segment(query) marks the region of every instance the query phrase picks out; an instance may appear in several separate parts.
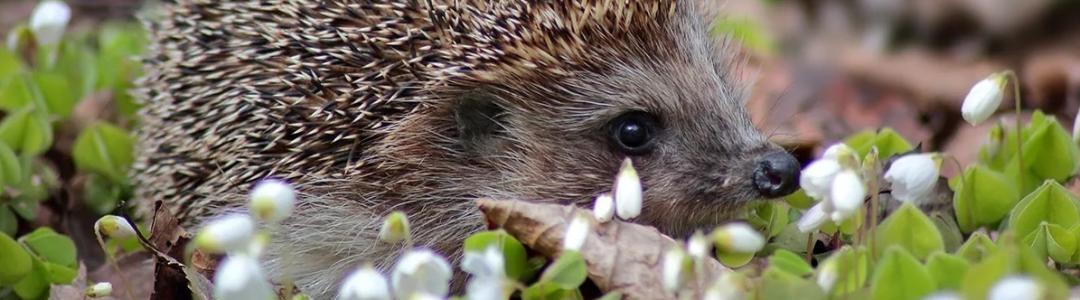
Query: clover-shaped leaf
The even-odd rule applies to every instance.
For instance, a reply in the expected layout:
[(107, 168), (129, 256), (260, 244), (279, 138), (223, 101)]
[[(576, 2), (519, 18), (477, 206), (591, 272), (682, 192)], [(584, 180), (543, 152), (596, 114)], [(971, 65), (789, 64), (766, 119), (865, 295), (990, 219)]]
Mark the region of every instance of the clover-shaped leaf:
[(944, 250), (944, 241), (936, 226), (923, 212), (909, 203), (905, 203), (882, 222), (877, 233), (876, 243), (877, 251), (883, 251), (891, 246), (898, 246), (908, 251), (917, 258), (926, 259), (932, 252)]
[(953, 181), (954, 196), (953, 203), (955, 209), (957, 222), (963, 232), (970, 232), (981, 226), (991, 226), (1002, 220), (1019, 199), (1019, 193), (1015, 182), (1000, 172), (995, 171), (981, 165), (976, 164), (968, 167), (958, 179)]
[(885, 252), (884, 256), (875, 268), (871, 283), (871, 291), (872, 299), (879, 300), (891, 300), (920, 299), (935, 290), (935, 284), (930, 274), (922, 264), (904, 249), (894, 246)]
[(1009, 228), (1013, 230), (1019, 237), (1025, 237), (1037, 229), (1044, 222), (1051, 224), (1056, 224), (1064, 228), (1070, 228), (1080, 222), (1080, 208), (1074, 195), (1055, 181), (1047, 180), (1044, 184), (1020, 201), (1013, 209), (1010, 214)]

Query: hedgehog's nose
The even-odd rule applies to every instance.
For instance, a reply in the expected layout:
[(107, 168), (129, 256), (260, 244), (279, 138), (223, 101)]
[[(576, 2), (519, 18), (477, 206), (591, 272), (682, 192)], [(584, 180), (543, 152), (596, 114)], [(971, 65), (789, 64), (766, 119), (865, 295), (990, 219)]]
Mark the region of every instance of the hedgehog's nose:
[(767, 198), (776, 198), (788, 195), (796, 190), (799, 184), (798, 179), (800, 172), (800, 163), (791, 155), (782, 151), (777, 151), (763, 156), (760, 160), (753, 174), (753, 183), (757, 191), (763, 196)]

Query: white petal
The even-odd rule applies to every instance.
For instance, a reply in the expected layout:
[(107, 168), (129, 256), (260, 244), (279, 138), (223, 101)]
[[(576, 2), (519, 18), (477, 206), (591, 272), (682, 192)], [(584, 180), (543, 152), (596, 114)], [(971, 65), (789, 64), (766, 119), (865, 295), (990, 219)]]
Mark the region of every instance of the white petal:
[(214, 278), (214, 290), (215, 298), (220, 299), (272, 299), (275, 295), (274, 290), (265, 276), (255, 258), (247, 255), (236, 254), (226, 256), (216, 271)]
[(466, 299), (471, 300), (500, 300), (507, 299), (507, 295), (504, 293), (503, 278), (496, 276), (478, 276), (470, 279), (466, 287)]
[(890, 168), (884, 175), (884, 179), (892, 184), (892, 193), (893, 197), (902, 202), (912, 202), (917, 203), (932, 191), (938, 180), (938, 169), (932, 154), (912, 154), (901, 157), (894, 161)]
[(823, 202), (813, 206), (803, 214), (797, 224), (799, 231), (803, 233), (808, 233), (818, 229), (829, 217), (823, 209), (827, 202)]
[(287, 217), (292, 213), (296, 199), (296, 193), (290, 185), (281, 180), (264, 180), (257, 183), (250, 195), (250, 201), (249, 205), (253, 215), (262, 220), (273, 222), (278, 222)]
[(1030, 277), (1018, 276), (1011, 276), (1000, 280), (989, 290), (988, 300), (1030, 300), (1043, 299), (1043, 288), (1039, 283)]
[(443, 297), (447, 295), (452, 274), (450, 266), (444, 258), (428, 250), (422, 249), (408, 252), (398, 261), (392, 273), (391, 280), (395, 296), (399, 299), (407, 299), (414, 294), (422, 294), (439, 297)]
[(672, 292), (677, 291), (682, 288), (682, 286), (686, 279), (685, 276), (688, 272), (686, 269), (689, 264), (687, 262), (687, 256), (683, 251), (677, 248), (673, 248), (665, 253), (663, 258), (662, 273), (662, 283), (665, 289)]
[(86, 296), (91, 298), (102, 297), (106, 297), (112, 295), (112, 287), (111, 283), (107, 282), (101, 282), (93, 285), (87, 288), (85, 292)]
[(998, 108), (1002, 100), (1004, 80), (999, 74), (994, 74), (975, 84), (964, 99), (961, 109), (963, 118), (972, 125), (982, 122), (991, 116)]
[(30, 27), (33, 32), (38, 43), (42, 45), (53, 45), (58, 44), (62, 37), (71, 16), (71, 10), (69, 6), (62, 1), (54, 0), (46, 0), (38, 4), (34, 9), (30, 21)]
[(921, 300), (963, 300), (963, 297), (959, 294), (955, 292), (949, 291), (945, 291), (943, 292), (939, 292), (928, 295)]
[(837, 161), (829, 159), (819, 159), (808, 165), (802, 172), (800, 176), (800, 185), (807, 195), (812, 198), (820, 200), (829, 195), (833, 178), (843, 169)]
[(827, 148), (823, 153), (821, 159), (828, 160), (839, 160), (843, 156), (854, 155), (855, 151), (844, 143), (836, 143)]
[(613, 219), (614, 213), (614, 201), (611, 195), (607, 193), (599, 195), (595, 200), (593, 210), (594, 215), (598, 222), (604, 223)]
[(713, 243), (704, 235), (700, 232), (697, 232), (688, 239), (687, 244), (687, 250), (690, 256), (696, 259), (701, 259), (710, 256), (710, 252), (712, 249)]
[(725, 272), (705, 291), (704, 300), (739, 300), (747, 298), (744, 280), (746, 279), (736, 272)]
[(730, 223), (719, 228), (714, 234), (717, 244), (722, 246), (725, 250), (740, 253), (754, 253), (761, 250), (764, 246), (766, 242), (765, 238), (757, 231), (745, 223)]
[(248, 250), (254, 235), (255, 227), (254, 223), (248, 215), (244, 214), (232, 214), (213, 220), (201, 229), (194, 239), (194, 242), (196, 246), (205, 250), (217, 253), (228, 252), (244, 252)]
[(863, 203), (866, 195), (866, 189), (858, 175), (853, 171), (848, 170), (840, 172), (833, 181), (830, 198), (834, 210), (832, 218), (834, 222), (839, 222), (843, 219), (854, 214)]
[(822, 289), (828, 293), (835, 284), (838, 278), (837, 269), (837, 263), (835, 258), (831, 259), (826, 259), (822, 266), (819, 267), (818, 272), (816, 278), (816, 282)]
[(563, 245), (563, 249), (570, 250), (579, 251), (584, 244), (589, 233), (590, 228), (587, 218), (580, 216), (576, 216), (571, 222), (567, 228), (564, 236)]
[(113, 215), (107, 215), (102, 217), (95, 222), (95, 230), (107, 237), (114, 238), (123, 238), (132, 237), (136, 235), (134, 228), (129, 223), (127, 220), (121, 217)]
[(503, 277), (505, 268), (504, 258), (501, 250), (497, 247), (493, 245), (486, 248), (482, 251), (466, 251), (461, 263), (461, 269), (466, 272), (475, 276), (486, 276)]
[(344, 279), (338, 295), (338, 300), (387, 300), (391, 299), (389, 288), (386, 278), (382, 274), (370, 267), (365, 267), (354, 272)]
[(641, 212), (642, 200), (642, 188), (638, 174), (634, 168), (630, 159), (626, 158), (623, 163), (615, 183), (614, 199), (616, 207), (616, 214), (623, 219), (630, 219), (638, 216)]

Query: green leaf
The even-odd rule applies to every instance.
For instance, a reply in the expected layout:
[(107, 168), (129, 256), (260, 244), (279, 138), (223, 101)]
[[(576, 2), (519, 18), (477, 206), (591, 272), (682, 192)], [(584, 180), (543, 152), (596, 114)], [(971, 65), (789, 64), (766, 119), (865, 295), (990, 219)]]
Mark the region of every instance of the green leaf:
[(1068, 293), (1068, 286), (1060, 274), (1056, 271), (1048, 268), (1044, 259), (1038, 258), (1031, 248), (1019, 244), (1012, 232), (1006, 232), (999, 239), (999, 250), (987, 257), (983, 261), (972, 266), (965, 275), (961, 290), (967, 299), (984, 299), (991, 286), (1003, 277), (1013, 274), (1021, 274), (1033, 277), (1043, 285), (1047, 297), (1044, 299), (1064, 299)]
[(23, 174), (18, 158), (12, 149), (4, 143), (0, 141), (0, 191), (2, 191), (4, 186), (14, 186), (18, 184), (22, 181), (21, 175)]
[(869, 130), (865, 130), (849, 137), (844, 143), (859, 153), (859, 157), (864, 157), (869, 153), (871, 148), (877, 147), (879, 152), (879, 157), (884, 160), (896, 154), (907, 152), (914, 148), (909, 142), (896, 132), (890, 128), (884, 128), (879, 131)]
[(4, 286), (18, 282), (32, 271), (32, 257), (26, 252), (22, 246), (6, 234), (0, 234), (0, 266), (5, 266), (0, 269), (0, 286)]
[(21, 76), (15, 75), (0, 82), (0, 108), (10, 113), (32, 105), (36, 99), (36, 90), (31, 79), (26, 76)]
[(117, 205), (121, 198), (122, 194), (122, 187), (99, 174), (90, 174), (84, 184), (83, 195), (84, 202), (95, 212), (99, 214), (106, 214), (116, 209)]
[(42, 227), (20, 238), (20, 241), (28, 247), (34, 253), (46, 261), (58, 264), (63, 266), (74, 267), (76, 263), (76, 250), (74, 242), (68, 237), (57, 233), (50, 228), (46, 227)]
[(1029, 234), (1024, 238), (1023, 243), (1030, 246), (1036, 256), (1042, 258), (1049, 257), (1060, 263), (1067, 263), (1072, 261), (1072, 258), (1077, 249), (1077, 238), (1074, 233), (1056, 224), (1041, 223), (1039, 228)]
[(758, 24), (745, 18), (721, 17), (716, 19), (711, 28), (710, 32), (715, 35), (731, 37), (739, 41), (741, 44), (757, 53), (770, 54), (775, 50), (775, 43), (768, 37), (767, 32)]
[(814, 270), (803, 258), (792, 252), (782, 249), (778, 249), (768, 258), (769, 268), (774, 268), (793, 275), (803, 277), (812, 274)]
[(579, 252), (570, 250), (564, 252), (542, 273), (540, 281), (552, 283), (561, 288), (566, 289), (576, 289), (584, 282), (587, 277), (587, 269), (583, 258)]
[(13, 287), (13, 289), (18, 296), (24, 299), (39, 299), (46, 295), (49, 288), (48, 271), (44, 265), (39, 260), (31, 259), (32, 263), (32, 271), (24, 277), (17, 283)]
[(790, 299), (811, 300), (815, 300), (826, 299), (826, 295), (817, 284), (813, 282), (792, 274), (773, 268), (768, 268), (762, 276), (761, 283), (756, 291), (757, 299), (766, 300), (786, 300)]
[[(9, 236), (15, 235), (17, 231), (18, 223), (16, 216), (6, 204), (0, 204), (0, 233), (5, 234)], [(2, 285), (2, 281), (0, 281), (0, 285)]]
[(67, 78), (60, 74), (52, 73), (35, 72), (31, 75), (42, 95), (49, 112), (56, 114), (63, 118), (69, 117), (78, 99), (77, 95), (74, 94)]
[(920, 210), (909, 203), (905, 203), (882, 222), (876, 233), (876, 248), (879, 252), (892, 246), (898, 246), (908, 251), (920, 260), (925, 259), (934, 251), (944, 251), (944, 242), (937, 228), (929, 218)]
[(46, 271), (46, 277), (47, 281), (53, 284), (69, 284), (77, 277), (77, 271), (75, 268), (50, 262), (42, 262), (43, 265)]
[(51, 145), (53, 141), (53, 134), (51, 125), (45, 118), (44, 114), (34, 113), (34, 107), (26, 107), (5, 118), (0, 123), (0, 141), (17, 150), (21, 153), (31, 156), (36, 156), (46, 151)]
[(623, 294), (619, 292), (615, 291), (617, 292), (610, 292), (599, 298), (596, 300), (619, 300), (623, 298)]
[(965, 243), (956, 251), (957, 255), (972, 263), (976, 263), (981, 261), (992, 254), (997, 251), (997, 246), (984, 232), (978, 231), (971, 235)]
[(501, 230), (488, 231), (480, 232), (472, 235), (464, 241), (464, 251), (468, 252), (471, 251), (481, 252), (493, 245), (498, 247), (502, 250), (505, 266), (505, 271), (508, 276), (520, 282), (527, 282), (534, 275), (528, 264), (528, 259), (525, 248), (517, 239)]
[[(836, 296), (840, 296), (849, 295), (863, 289), (869, 275), (869, 252), (865, 247), (853, 248), (849, 246), (845, 246), (825, 260), (822, 265), (835, 264), (835, 272), (837, 272), (837, 280), (831, 291), (831, 295)], [(823, 271), (824, 267), (819, 267), (819, 272)]]
[(1037, 229), (1044, 222), (1051, 224), (1056, 224), (1064, 228), (1070, 228), (1080, 222), (1080, 209), (1077, 205), (1077, 200), (1074, 195), (1055, 181), (1047, 180), (1043, 185), (1027, 196), (1016, 205), (1010, 215), (1009, 226), (1019, 237), (1025, 237)]
[(974, 164), (968, 167), (953, 187), (955, 191), (953, 201), (958, 223), (962, 232), (971, 232), (981, 226), (993, 226), (1003, 219), (1018, 201), (1019, 193), (1015, 181), (998, 172), (978, 164)]
[(1000, 251), (992, 254), (970, 268), (962, 281), (962, 291), (966, 299), (986, 299), (986, 295), (991, 286), (1007, 274), (1015, 272), (1016, 268), (1010, 258), (1008, 253), (1004, 251)]
[(937, 284), (937, 290), (959, 290), (963, 279), (966, 272), (970, 266), (969, 262), (958, 256), (948, 254), (941, 252), (936, 252), (930, 256), (926, 267), (931, 276)]
[(77, 167), (104, 175), (114, 182), (119, 183), (126, 183), (126, 172), (134, 160), (133, 150), (134, 146), (134, 138), (123, 130), (107, 123), (96, 123), (83, 131), (76, 140), (73, 150), (74, 159)]
[(554, 283), (540, 281), (525, 289), (522, 293), (522, 300), (567, 300), (584, 299), (577, 288), (571, 289), (564, 289)]
[(1077, 168), (1077, 147), (1072, 141), (1071, 135), (1059, 124), (1055, 118), (1045, 118), (1048, 119), (1043, 125), (1038, 127), (1030, 136), (1025, 136), (1025, 142), (1023, 146), (1023, 159), (1027, 168), (1041, 179), (1051, 179), (1062, 182), (1074, 173)]
[(24, 68), (23, 64), (20, 58), (15, 54), (5, 47), (0, 47), (0, 82), (7, 78), (16, 74)]
[(944, 243), (946, 252), (954, 252), (964, 241), (963, 235), (952, 213), (945, 210), (934, 210), (930, 212), (929, 217), (935, 225), (942, 236)]
[(919, 262), (916, 258), (901, 248), (893, 246), (888, 249), (876, 268), (871, 281), (871, 289), (872, 299), (879, 300), (907, 300), (911, 299), (918, 300), (934, 291), (935, 285), (929, 272)]
[(748, 220), (754, 227), (760, 231), (768, 234), (767, 238), (773, 237), (779, 234), (789, 222), (789, 208), (786, 203), (778, 202), (766, 202), (755, 207), (748, 216)]
[(795, 192), (785, 197), (782, 199), (792, 207), (804, 210), (811, 208), (817, 202), (806, 194), (804, 190), (800, 189)]

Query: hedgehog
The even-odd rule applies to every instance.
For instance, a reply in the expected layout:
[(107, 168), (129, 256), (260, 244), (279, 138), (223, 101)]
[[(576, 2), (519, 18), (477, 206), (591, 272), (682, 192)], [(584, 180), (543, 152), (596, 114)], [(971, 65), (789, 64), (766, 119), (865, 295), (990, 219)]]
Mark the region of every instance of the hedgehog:
[(646, 189), (642, 213), (631, 221), (651, 225), (676, 238), (725, 221), (746, 204), (787, 195), (798, 187), (799, 163), (752, 124), (743, 104), (747, 92), (736, 71), (744, 63), (726, 38), (714, 38), (708, 31), (714, 5), (700, 1), (648, 0), (452, 0), (272, 0), (250, 1), (176, 0), (165, 5), (161, 16), (147, 22), (152, 39), (135, 96), (143, 103), (134, 175), (137, 199), (144, 203), (164, 200), (187, 228), (228, 212), (244, 210), (247, 190), (260, 179), (277, 178), (293, 183), (300, 195), (295, 212), (281, 223), (265, 253), (265, 266), (274, 279), (291, 278), (303, 291), (318, 298), (330, 297), (346, 272), (367, 263), (387, 271), (406, 246), (377, 241), (381, 218), (393, 211), (405, 212), (412, 224), (413, 243), (457, 260), (464, 237), (487, 228), (474, 202), (479, 198), (509, 199), (589, 206), (593, 198), (610, 190), (621, 161), (631, 158)]

